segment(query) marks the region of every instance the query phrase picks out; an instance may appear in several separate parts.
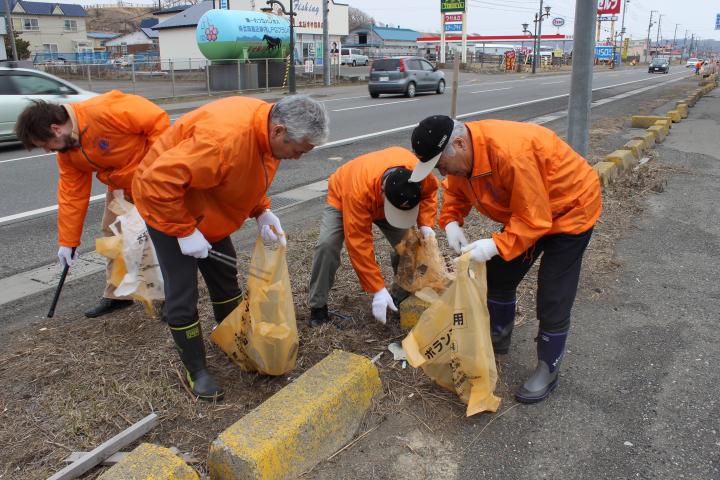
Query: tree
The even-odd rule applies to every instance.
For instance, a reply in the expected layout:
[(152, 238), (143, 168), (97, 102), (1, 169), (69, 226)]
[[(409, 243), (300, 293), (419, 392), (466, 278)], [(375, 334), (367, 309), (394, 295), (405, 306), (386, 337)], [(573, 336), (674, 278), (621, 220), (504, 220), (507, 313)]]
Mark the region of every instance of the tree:
[[(30, 42), (23, 40), (20, 36), (18, 32), (14, 32), (15, 42), (18, 56), (18, 60), (24, 60), (30, 58), (31, 53), (29, 48), (30, 46)], [(12, 59), (12, 47), (10, 38), (7, 35), (5, 38), (5, 45), (6, 55), (8, 59)]]
[(349, 30), (351, 31), (356, 28), (361, 27), (368, 27), (376, 24), (375, 20), (371, 16), (359, 9), (353, 7), (349, 7)]

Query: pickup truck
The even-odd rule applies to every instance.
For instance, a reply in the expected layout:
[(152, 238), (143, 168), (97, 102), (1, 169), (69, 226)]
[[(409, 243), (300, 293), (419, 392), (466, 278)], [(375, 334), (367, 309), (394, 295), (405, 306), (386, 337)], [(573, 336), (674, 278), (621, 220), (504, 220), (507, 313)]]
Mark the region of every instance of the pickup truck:
[(369, 62), (368, 56), (364, 55), (361, 50), (353, 48), (341, 48), (341, 64), (346, 65), (350, 65), (355, 66), (362, 65), (367, 66)]

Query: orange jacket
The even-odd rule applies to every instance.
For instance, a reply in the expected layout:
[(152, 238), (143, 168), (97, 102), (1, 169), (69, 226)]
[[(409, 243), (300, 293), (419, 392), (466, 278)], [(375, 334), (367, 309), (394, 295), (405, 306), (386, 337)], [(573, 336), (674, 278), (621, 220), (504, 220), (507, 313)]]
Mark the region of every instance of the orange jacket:
[(133, 185), (135, 204), (148, 225), (170, 236), (185, 237), (198, 228), (210, 242), (219, 241), (238, 229), (249, 216), (256, 217), (271, 205), (266, 194), (281, 161), (272, 156), (268, 134), (268, 122), (272, 105), (254, 98), (230, 97), (212, 102), (182, 116), (158, 139), (139, 166)]
[(135, 170), (155, 139), (169, 126), (169, 120), (165, 111), (145, 98), (116, 91), (112, 91), (88, 100), (67, 106), (73, 123), (75, 134), (80, 143), (80, 148), (75, 148), (63, 153), (58, 152), (56, 156), (59, 170), (58, 193), (58, 232), (60, 245), (72, 247), (80, 244), (83, 224), (87, 210), (92, 186), (92, 173), (96, 172), (97, 179), (109, 186), (110, 190), (123, 189), (128, 197), (132, 197), (131, 186)]
[[(413, 169), (418, 160), (411, 151), (399, 147), (391, 147), (386, 149), (366, 154), (349, 161), (338, 169), (329, 177), (327, 203), (343, 213), (345, 242), (351, 262), (358, 276), (361, 286), (366, 292), (373, 293), (384, 288), (385, 283), (374, 254), (372, 229), (373, 221), (384, 218), (384, 197), (382, 191), (382, 176), (388, 169), (399, 167)], [(421, 183), (422, 192), (417, 225), (432, 227), (436, 224), (437, 208), (437, 192), (440, 182), (431, 174)]]
[(598, 176), (585, 159), (549, 129), (540, 126), (500, 120), (488, 120), (465, 123), (472, 138), (474, 157), (471, 178), (448, 176), (443, 183), (443, 203), (439, 222), (442, 229), (453, 220), (461, 225), (473, 206), (484, 215), (504, 225), (503, 231), (492, 235), (501, 257), (509, 261), (519, 256), (545, 235), (564, 233), (579, 234), (591, 228), (599, 217), (602, 209), (601, 189)]

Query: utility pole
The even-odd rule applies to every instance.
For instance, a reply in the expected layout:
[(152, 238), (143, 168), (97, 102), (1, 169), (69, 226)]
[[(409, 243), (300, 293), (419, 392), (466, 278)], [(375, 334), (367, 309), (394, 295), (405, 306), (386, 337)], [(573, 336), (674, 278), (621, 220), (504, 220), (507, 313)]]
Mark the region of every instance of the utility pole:
[(649, 62), (648, 61), (648, 58), (650, 54), (651, 42), (650, 34), (651, 30), (651, 28), (654, 24), (652, 20), (653, 20), (653, 14), (659, 11), (653, 10), (651, 10), (647, 36), (647, 43), (645, 57), (645, 63)]
[[(625, 2), (623, 8), (622, 18), (621, 22), (620, 39), (620, 44), (621, 52), (624, 51), (624, 47), (625, 19), (626, 11), (630, 2), (630, 0), (625, 0)], [(621, 55), (621, 62), (619, 63), (622, 63), (622, 52)]]
[(12, 49), (13, 60), (18, 62), (18, 57), (15, 39), (12, 21), (10, 5), (9, 4), (9, 0), (4, 0), (4, 5), (7, 23), (7, 29)]
[(329, 25), (328, 21), (329, 11), (329, 0), (323, 0), (323, 52), (322, 56), (323, 62), (323, 80), (324, 86), (330, 86), (331, 80), (330, 70), (331, 68), (330, 64), (329, 43)]
[(537, 33), (536, 37), (537, 49), (534, 53), (534, 60), (532, 68), (532, 73), (535, 74), (536, 72), (536, 67), (538, 60), (541, 60), (540, 51), (542, 31), (542, 23), (545, 17), (549, 17), (550, 13), (550, 7), (545, 7), (545, 13), (543, 13), (543, 0), (540, 0), (540, 4), (539, 11), (536, 17), (537, 25), (536, 23), (537, 30), (536, 28)]
[(683, 42), (682, 53), (681, 58), (684, 58), (687, 48), (687, 39), (688, 29), (685, 29), (685, 32)]
[(661, 30), (661, 22), (663, 14), (660, 14), (659, 17), (658, 21), (658, 25), (656, 39), (656, 53), (659, 54), (659, 52), (660, 46), (659, 41)]
[(590, 117), (592, 94), (592, 76), (594, 52), (594, 28), (597, 16), (597, 2), (590, 2), (586, 0), (576, 0), (574, 32), (574, 43), (572, 55), (572, 67), (571, 84), (568, 111), (568, 142), (575, 151), (584, 156), (588, 154)]
[(675, 24), (675, 31), (674, 33), (672, 45), (673, 49), (674, 49), (676, 45), (677, 29), (680, 24)]

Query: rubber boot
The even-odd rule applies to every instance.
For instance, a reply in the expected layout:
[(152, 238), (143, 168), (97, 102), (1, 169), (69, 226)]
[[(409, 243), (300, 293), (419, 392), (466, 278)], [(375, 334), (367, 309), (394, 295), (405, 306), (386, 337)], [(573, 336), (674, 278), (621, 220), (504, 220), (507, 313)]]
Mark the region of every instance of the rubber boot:
[(202, 332), (199, 321), (196, 321), (189, 325), (181, 327), (170, 327), (173, 338), (186, 371), (186, 378), (193, 393), (200, 399), (206, 401), (213, 401), (222, 399), (224, 395), (224, 391), (217, 384), (206, 368), (206, 359)]
[(508, 353), (511, 340), (511, 336), (514, 326), (516, 307), (516, 300), (508, 301), (501, 301), (488, 298), (487, 303), (490, 316), (491, 332), (491, 338), (494, 352), (496, 355)]
[(330, 322), (329, 312), (327, 306), (315, 308), (311, 307), (310, 312), (310, 326), (314, 328), (322, 325), (326, 323)]
[(222, 322), (230, 313), (236, 309), (242, 299), (243, 293), (229, 300), (218, 302), (211, 302), (215, 320), (218, 324)]
[(551, 333), (540, 330), (536, 339), (538, 362), (535, 370), (528, 380), (516, 391), (515, 397), (518, 402), (525, 403), (536, 403), (545, 399), (557, 387), (559, 368), (564, 352), (568, 331)]

